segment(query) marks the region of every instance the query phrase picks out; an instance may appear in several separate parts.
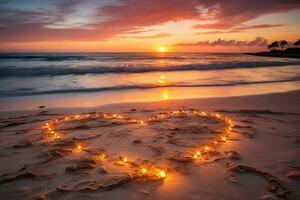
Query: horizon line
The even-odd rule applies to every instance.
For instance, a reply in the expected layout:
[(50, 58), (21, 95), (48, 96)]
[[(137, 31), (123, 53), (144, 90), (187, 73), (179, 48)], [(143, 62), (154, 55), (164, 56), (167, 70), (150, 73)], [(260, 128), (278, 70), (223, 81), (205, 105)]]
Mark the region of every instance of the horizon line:
[(161, 54), (180, 53), (200, 53), (207, 54), (211, 53), (228, 54), (243, 54), (252, 53), (250, 52), (206, 52), (188, 51), (173, 51), (165, 52), (149, 51), (0, 51), (0, 54), (26, 53), (30, 53), (34, 54), (34, 53), (38, 54), (47, 53), (150, 53)]

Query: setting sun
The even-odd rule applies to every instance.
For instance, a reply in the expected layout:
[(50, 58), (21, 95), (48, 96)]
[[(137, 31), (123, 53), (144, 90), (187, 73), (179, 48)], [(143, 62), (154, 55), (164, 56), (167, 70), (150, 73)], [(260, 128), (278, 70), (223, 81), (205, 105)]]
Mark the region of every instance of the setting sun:
[(167, 48), (162, 46), (160, 47), (159, 47), (158, 51), (162, 53), (167, 51)]

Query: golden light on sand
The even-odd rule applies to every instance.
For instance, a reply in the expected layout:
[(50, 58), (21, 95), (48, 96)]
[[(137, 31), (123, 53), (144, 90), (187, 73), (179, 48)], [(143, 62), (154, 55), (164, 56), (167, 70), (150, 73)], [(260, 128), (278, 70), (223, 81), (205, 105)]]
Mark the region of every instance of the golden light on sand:
[(222, 138), (223, 141), (226, 141), (227, 139), (224, 135)]
[(166, 176), (166, 172), (164, 170), (160, 170), (159, 172), (159, 176), (163, 178), (167, 177)]
[[(220, 143), (217, 141), (227, 141), (230, 133), (234, 127), (232, 119), (223, 116), (215, 113), (210, 113), (193, 110), (170, 110), (172, 111), (162, 112), (154, 115), (144, 120), (140, 120), (124, 116), (116, 113), (102, 114), (73, 115), (62, 118), (58, 118), (48, 122), (41, 126), (44, 130), (47, 138), (52, 138), (59, 139), (63, 133), (58, 129), (58, 125), (69, 122), (82, 120), (99, 118), (103, 119), (112, 120), (121, 119), (128, 123), (132, 123), (139, 124), (147, 126), (149, 123), (158, 122), (164, 119), (181, 116), (207, 117), (216, 119), (220, 120), (224, 122), (226, 126), (223, 133), (216, 137), (209, 143), (195, 150), (195, 151), (190, 157), (196, 161), (194, 162), (200, 163), (212, 153), (213, 153)], [(129, 162), (128, 157), (121, 155), (117, 161), (121, 166), (125, 164), (137, 169), (133, 174), (133, 178), (134, 177), (151, 180), (158, 180), (165, 179), (167, 175), (166, 171), (161, 168), (154, 165), (150, 163), (141, 165), (133, 160)], [(79, 152), (84, 149), (87, 153), (89, 150), (85, 144), (78, 143), (73, 148), (75, 152)], [(102, 152), (94, 156), (94, 159), (100, 162), (108, 156)], [(169, 98), (167, 91), (164, 91), (165, 99)], [(160, 75), (160, 79), (165, 79), (164, 75)]]
[(79, 152), (80, 151), (82, 150), (82, 145), (78, 144), (77, 143), (76, 148)]
[(59, 134), (55, 133), (54, 134), (55, 139), (59, 139), (60, 138)]
[(101, 159), (105, 159), (106, 157), (106, 155), (105, 154), (101, 154), (100, 157)]
[(128, 158), (125, 156), (120, 156), (119, 158), (122, 162), (127, 163), (128, 162)]
[(198, 159), (202, 157), (202, 153), (199, 151), (197, 151), (193, 156), (194, 159)]

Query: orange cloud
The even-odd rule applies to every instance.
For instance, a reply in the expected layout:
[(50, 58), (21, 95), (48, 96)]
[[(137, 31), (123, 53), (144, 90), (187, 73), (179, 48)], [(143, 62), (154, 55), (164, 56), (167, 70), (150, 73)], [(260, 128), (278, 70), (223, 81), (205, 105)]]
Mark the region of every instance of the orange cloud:
[(161, 38), (165, 38), (173, 36), (171, 35), (173, 34), (168, 34), (163, 33), (159, 34), (156, 34), (144, 36), (134, 35), (129, 35), (119, 36), (120, 38), (124, 38), (139, 39), (146, 39)]

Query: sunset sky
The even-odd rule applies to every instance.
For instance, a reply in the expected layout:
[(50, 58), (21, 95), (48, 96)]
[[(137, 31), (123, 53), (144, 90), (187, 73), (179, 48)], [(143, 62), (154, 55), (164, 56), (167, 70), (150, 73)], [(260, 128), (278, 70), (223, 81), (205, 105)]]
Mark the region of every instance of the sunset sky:
[(215, 52), (240, 52), (264, 50), (270, 41), (284, 39), (290, 42), (300, 39), (300, 0), (265, 0), (261, 1), (247, 0), (0, 0), (0, 52), (13, 52), (18, 51), (22, 52), (61, 51), (75, 52), (92, 51), (156, 51), (161, 47), (165, 47), (167, 51), (178, 52), (186, 51)]

